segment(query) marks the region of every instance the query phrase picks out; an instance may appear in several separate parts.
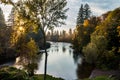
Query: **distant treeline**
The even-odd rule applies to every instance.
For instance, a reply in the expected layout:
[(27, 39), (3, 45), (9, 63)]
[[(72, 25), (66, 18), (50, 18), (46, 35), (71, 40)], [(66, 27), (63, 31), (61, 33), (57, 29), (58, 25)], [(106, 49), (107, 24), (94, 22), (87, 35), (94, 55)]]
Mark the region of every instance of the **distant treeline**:
[(69, 31), (67, 33), (65, 30), (61, 31), (56, 30), (58, 31), (49, 31), (47, 32), (47, 36), (46, 36), (48, 41), (62, 42), (72, 42), (72, 37), (73, 39), (74, 34), (72, 30), (73, 29), (69, 29)]

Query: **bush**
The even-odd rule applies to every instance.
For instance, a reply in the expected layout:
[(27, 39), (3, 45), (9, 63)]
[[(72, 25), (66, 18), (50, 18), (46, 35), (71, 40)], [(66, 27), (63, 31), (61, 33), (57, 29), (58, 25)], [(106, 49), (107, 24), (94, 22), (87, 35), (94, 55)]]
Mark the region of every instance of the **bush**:
[[(43, 77), (45, 76), (41, 75), (35, 75), (31, 77), (23, 70), (18, 69), (13, 67), (6, 67), (8, 66), (1, 68), (0, 71), (0, 80), (43, 80)], [(64, 80), (61, 78), (56, 78), (52, 76), (47, 75), (47, 80)]]
[(5, 67), (1, 69), (0, 70), (0, 80), (28, 80), (28, 76), (27, 73), (22, 70), (17, 69), (13, 67)]
[(90, 43), (85, 47), (84, 46), (83, 51), (85, 58), (86, 62), (91, 63), (91, 64), (96, 62), (98, 56), (97, 51), (98, 51), (96, 45), (94, 43)]

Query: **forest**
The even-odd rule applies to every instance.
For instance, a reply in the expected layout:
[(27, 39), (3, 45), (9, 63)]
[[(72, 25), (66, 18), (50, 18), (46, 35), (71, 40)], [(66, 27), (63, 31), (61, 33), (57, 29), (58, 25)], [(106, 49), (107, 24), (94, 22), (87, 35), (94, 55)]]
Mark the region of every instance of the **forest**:
[[(13, 0), (0, 0), (0, 4), (11, 5), (13, 6), (10, 14), (6, 23), (5, 19), (4, 14), (2, 9), (0, 7), (0, 65), (1, 65), (12, 60), (16, 60), (17, 57), (20, 57), (19, 64), (23, 66), (22, 70), (12, 66), (0, 66), (0, 80), (64, 80), (64, 78), (60, 77), (60, 78), (53, 75), (51, 77), (51, 75), (47, 73), (47, 68), (49, 56), (48, 48), (49, 50), (53, 44), (49, 43), (51, 42), (58, 43), (56, 42), (69, 43), (73, 45), (69, 46), (73, 51), (73, 53), (74, 61), (79, 60), (78, 57), (82, 55), (82, 60), (81, 64), (78, 63), (76, 71), (79, 73), (77, 78), (81, 80), (119, 80), (120, 78), (120, 7), (110, 11), (108, 11), (100, 16), (95, 16), (93, 15), (90, 7), (89, 4), (81, 4), (79, 10), (80, 11), (75, 13), (77, 14), (76, 20), (76, 24), (75, 29), (68, 28), (68, 31), (64, 30), (60, 31), (58, 30), (54, 30), (54, 28), (65, 24), (64, 20), (68, 19), (67, 18), (66, 12), (69, 11), (69, 8), (66, 8), (67, 2), (67, 0), (19, 0), (16, 2), (11, 1)], [(115, 71), (115, 74), (112, 72), (107, 76), (105, 75), (93, 77), (91, 78), (89, 77), (92, 73), (92, 71), (97, 69), (98, 70), (105, 71)], [(38, 62), (39, 58), (41, 60), (43, 56), (42, 57), (43, 53), (45, 58), (44, 63), (44, 73), (42, 74), (37, 74), (35, 73), (38, 68)], [(87, 68), (90, 72), (88, 77), (83, 77), (82, 74), (82, 70), (87, 70)], [(66, 49), (68, 48), (62, 47), (64, 53)]]

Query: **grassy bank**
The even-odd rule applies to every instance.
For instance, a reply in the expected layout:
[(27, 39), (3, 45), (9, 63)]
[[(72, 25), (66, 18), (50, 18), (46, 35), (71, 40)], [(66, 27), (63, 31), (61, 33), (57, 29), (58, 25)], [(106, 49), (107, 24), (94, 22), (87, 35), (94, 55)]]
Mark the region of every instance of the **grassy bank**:
[[(35, 75), (31, 77), (23, 70), (17, 69), (13, 67), (4, 67), (0, 69), (0, 80), (43, 80), (43, 74), (37, 75)], [(48, 75), (47, 76), (47, 80), (64, 80), (62, 78), (58, 78)]]

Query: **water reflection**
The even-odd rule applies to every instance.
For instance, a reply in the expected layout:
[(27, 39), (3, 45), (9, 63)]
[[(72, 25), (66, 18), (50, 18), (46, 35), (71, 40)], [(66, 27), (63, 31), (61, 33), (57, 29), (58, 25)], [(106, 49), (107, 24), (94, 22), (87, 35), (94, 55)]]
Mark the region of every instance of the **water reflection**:
[[(59, 42), (57, 43), (50, 43), (52, 44), (50, 48), (47, 50), (49, 50), (48, 54), (48, 58), (47, 71), (48, 74), (51, 75), (58, 77), (61, 77), (65, 79), (66, 80), (73, 80), (77, 79), (76, 73), (76, 69), (77, 67), (74, 63), (73, 55), (72, 53), (73, 51), (69, 46), (72, 44)], [(44, 56), (45, 56), (43, 52), (43, 55), (41, 59), (41, 61), (39, 65), (39, 69), (37, 70), (37, 74), (43, 74), (44, 72)]]
[[(88, 77), (89, 77), (90, 74), (94, 67), (91, 66), (93, 65), (88, 64), (83, 62), (83, 64), (82, 64), (82, 60), (83, 56), (79, 53), (73, 53), (73, 49), (69, 47), (72, 45), (68, 43), (57, 42), (59, 43), (50, 43), (52, 44), (50, 48), (48, 50), (48, 59), (47, 70), (47, 74), (52, 75), (56, 77), (60, 77), (65, 79), (66, 80), (74, 80), (79, 79), (77, 80), (82, 79)], [(43, 74), (44, 72), (44, 66), (45, 54), (43, 53), (41, 54), (39, 54), (38, 57), (39, 58), (38, 61), (38, 71), (37, 69), (36, 74)], [(18, 63), (17, 61), (16, 63)]]
[(81, 64), (81, 61), (83, 56), (79, 53), (73, 53), (73, 57), (75, 65), (76, 64)]
[(62, 50), (65, 54), (66, 49), (64, 45), (62, 48)]
[[(94, 67), (91, 65), (83, 62), (83, 63), (82, 65), (82, 60), (83, 56), (79, 53), (73, 53), (73, 49), (69, 47), (72, 45), (68, 43), (57, 42), (59, 43), (53, 43), (51, 42), (52, 45), (51, 46), (48, 50), (48, 59), (47, 70), (47, 74), (52, 75), (56, 77), (60, 77), (65, 79), (66, 80), (74, 80), (79, 79), (77, 80), (82, 79), (88, 77), (89, 77), (90, 74)], [(41, 54), (39, 54), (38, 57), (39, 58), (38, 61), (38, 71), (37, 69), (36, 74), (43, 74), (44, 72), (44, 66), (45, 54), (43, 53)], [(17, 59), (15, 60), (17, 61)], [(17, 63), (19, 62), (15, 62)]]
[(85, 63), (81, 63), (83, 64), (78, 64), (77, 66), (77, 70), (76, 71), (78, 79), (82, 79), (87, 78), (89, 77), (91, 73), (94, 68), (91, 64)]
[[(47, 73), (47, 74), (52, 75), (56, 77), (60, 77), (65, 79), (66, 80), (71, 80), (82, 79), (88, 77), (89, 77), (90, 73), (90, 72), (92, 69), (93, 68), (89, 65), (84, 63), (83, 65), (82, 62), (82, 58), (83, 56), (79, 53), (73, 53), (73, 49), (69, 47), (72, 45), (68, 43), (57, 42), (59, 43), (50, 43), (52, 44), (50, 48), (47, 50), (49, 50), (48, 55)], [(44, 52), (41, 58), (39, 59), (42, 59), (38, 62), (40, 62), (39, 65), (39, 69), (37, 70), (37, 74), (43, 74), (44, 72), (44, 55), (45, 57)]]

